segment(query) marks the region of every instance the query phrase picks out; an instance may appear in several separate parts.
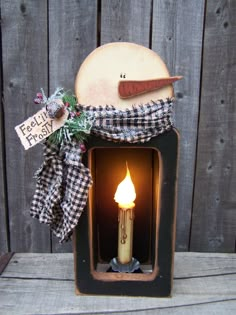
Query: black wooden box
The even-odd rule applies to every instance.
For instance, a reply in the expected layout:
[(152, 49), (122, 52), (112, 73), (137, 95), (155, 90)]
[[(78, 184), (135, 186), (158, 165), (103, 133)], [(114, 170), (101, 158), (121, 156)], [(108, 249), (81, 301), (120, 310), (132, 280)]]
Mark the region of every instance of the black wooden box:
[[(173, 263), (175, 242), (176, 194), (178, 149), (178, 132), (174, 129), (158, 136), (143, 144), (117, 143), (103, 140), (97, 137), (91, 137), (87, 145), (87, 151), (82, 161), (90, 168), (93, 179), (93, 185), (90, 190), (87, 205), (74, 232), (74, 250), (75, 272), (76, 294), (85, 294), (116, 295), (164, 297), (170, 296), (173, 277)], [(110, 271), (109, 264), (112, 258), (117, 256), (117, 242), (118, 234), (117, 205), (114, 200), (114, 194), (117, 183), (124, 178), (126, 161), (129, 167), (136, 190), (137, 197), (135, 203), (135, 214), (133, 240), (133, 256), (141, 263), (139, 272), (130, 273)]]

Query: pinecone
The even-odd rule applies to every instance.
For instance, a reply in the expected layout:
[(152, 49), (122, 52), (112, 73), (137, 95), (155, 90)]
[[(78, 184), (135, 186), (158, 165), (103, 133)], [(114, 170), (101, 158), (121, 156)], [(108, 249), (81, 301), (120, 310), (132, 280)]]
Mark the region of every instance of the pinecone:
[(64, 105), (65, 104), (61, 103), (55, 101), (54, 101), (50, 102), (50, 103), (46, 105), (46, 109), (50, 118), (55, 119), (53, 118), (58, 118), (62, 117), (65, 111), (64, 110)]

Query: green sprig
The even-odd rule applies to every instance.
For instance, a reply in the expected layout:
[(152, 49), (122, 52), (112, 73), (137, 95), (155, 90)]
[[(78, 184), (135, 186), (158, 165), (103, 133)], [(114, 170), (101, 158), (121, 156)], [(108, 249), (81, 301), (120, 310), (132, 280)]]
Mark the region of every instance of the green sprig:
[[(70, 94), (65, 94), (62, 99), (62, 100), (64, 104), (68, 103), (70, 106), (68, 107), (69, 111), (74, 111), (76, 110), (77, 100), (75, 96), (76, 95)], [(68, 91), (67, 93), (69, 93)]]
[(87, 116), (85, 112), (80, 112), (77, 107), (77, 101), (76, 97), (72, 94), (67, 92), (63, 96), (62, 100), (66, 107), (69, 112), (69, 115), (67, 120), (63, 126), (48, 137), (48, 141), (54, 144), (60, 144), (68, 142), (71, 142), (74, 137), (78, 142), (85, 141), (92, 127), (93, 122), (93, 118)]

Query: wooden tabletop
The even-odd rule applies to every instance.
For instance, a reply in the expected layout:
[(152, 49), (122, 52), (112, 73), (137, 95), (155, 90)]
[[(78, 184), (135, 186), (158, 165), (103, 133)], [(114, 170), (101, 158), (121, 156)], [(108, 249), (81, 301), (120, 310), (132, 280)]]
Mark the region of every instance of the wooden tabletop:
[[(175, 271), (173, 293), (171, 298), (122, 297), (100, 296), (76, 296), (74, 292), (73, 254), (16, 254), (12, 256), (8, 264), (0, 276), (0, 315), (55, 314), (62, 314), (66, 315), (75, 314), (129, 314), (147, 315), (152, 314), (192, 314), (220, 314), (236, 314), (236, 254), (198, 253), (175, 253)], [(0, 263), (6, 260), (6, 256), (0, 258)]]

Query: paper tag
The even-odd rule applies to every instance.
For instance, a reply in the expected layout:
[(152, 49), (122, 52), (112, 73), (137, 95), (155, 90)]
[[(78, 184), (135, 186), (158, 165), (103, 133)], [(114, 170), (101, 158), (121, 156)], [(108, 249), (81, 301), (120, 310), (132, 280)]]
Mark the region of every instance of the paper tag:
[(15, 127), (15, 129), (20, 139), (23, 146), (27, 150), (43, 140), (60, 128), (64, 125), (67, 119), (69, 113), (66, 110), (62, 117), (55, 119), (51, 119), (48, 115), (46, 108), (43, 108), (34, 115), (19, 125)]

